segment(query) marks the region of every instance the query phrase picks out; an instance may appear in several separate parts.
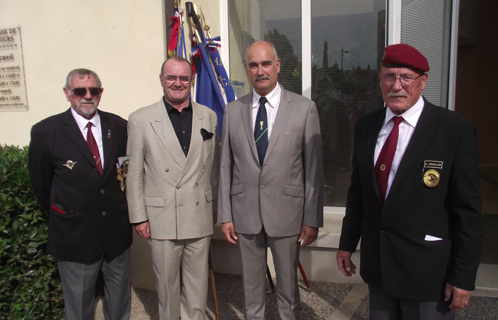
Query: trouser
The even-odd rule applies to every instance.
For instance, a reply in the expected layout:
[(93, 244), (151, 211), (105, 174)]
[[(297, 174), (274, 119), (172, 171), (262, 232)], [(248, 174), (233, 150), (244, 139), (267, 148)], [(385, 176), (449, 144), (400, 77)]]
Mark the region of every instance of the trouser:
[(181, 240), (161, 240), (149, 239), (151, 251), (153, 266), (156, 277), (156, 287), (158, 296), (159, 314), (161, 320), (177, 320), (181, 317), (182, 320), (204, 320), (207, 300), (208, 280), (209, 273), (208, 260), (210, 236), (200, 238)]
[(449, 304), (444, 301), (422, 302), (392, 297), (382, 288), (379, 289), (369, 285), (370, 297), (370, 319), (373, 320), (453, 320), (456, 315), (449, 310)]
[(67, 320), (85, 320), (94, 319), (94, 312), (95, 290), (97, 280), (100, 270), (102, 270), (104, 282), (105, 316), (107, 320), (126, 320), (130, 318), (131, 302), (130, 261), (130, 252), (128, 248), (124, 253), (108, 262), (103, 257), (97, 262), (89, 265), (80, 263), (65, 261), (58, 261), (58, 267), (63, 286), (63, 292), (65, 311)]
[(298, 239), (299, 235), (287, 237), (272, 237), (268, 236), (263, 228), (257, 235), (237, 234), (238, 238), (237, 242), (239, 247), (242, 261), (242, 267), (244, 291), (244, 315), (245, 319), (264, 319), (265, 305), (265, 291), (267, 259), (267, 244), (269, 244), (273, 257), (277, 281), (277, 301), (280, 318), (284, 320), (292, 320), (299, 319), (299, 305), (300, 301), (297, 272), (300, 246)]

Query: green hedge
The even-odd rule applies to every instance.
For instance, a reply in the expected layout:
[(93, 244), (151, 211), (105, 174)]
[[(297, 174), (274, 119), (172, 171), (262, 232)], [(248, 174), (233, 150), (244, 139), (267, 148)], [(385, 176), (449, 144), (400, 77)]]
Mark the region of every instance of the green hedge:
[(45, 252), (47, 240), (48, 218), (31, 189), (27, 165), (28, 155), (27, 147), (21, 148), (10, 146), (0, 146), (0, 319), (64, 319), (64, 314), (61, 283), (59, 279), (56, 260)]

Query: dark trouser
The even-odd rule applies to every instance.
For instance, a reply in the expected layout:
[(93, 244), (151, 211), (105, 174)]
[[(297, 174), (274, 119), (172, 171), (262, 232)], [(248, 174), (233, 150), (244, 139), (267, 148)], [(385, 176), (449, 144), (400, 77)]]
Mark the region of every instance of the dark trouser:
[(94, 319), (94, 311), (95, 287), (99, 272), (102, 269), (104, 281), (105, 301), (105, 318), (108, 320), (126, 320), (130, 318), (131, 302), (130, 261), (130, 253), (129, 249), (122, 254), (111, 261), (107, 262), (103, 259), (93, 264), (89, 265), (74, 262), (62, 261), (58, 261), (58, 267), (63, 286), (63, 292), (65, 311), (67, 320), (83, 320)]
[(386, 293), (384, 289), (380, 289), (369, 285), (370, 297), (370, 320), (453, 320), (456, 315), (449, 310), (449, 304), (443, 301), (424, 302), (395, 298)]

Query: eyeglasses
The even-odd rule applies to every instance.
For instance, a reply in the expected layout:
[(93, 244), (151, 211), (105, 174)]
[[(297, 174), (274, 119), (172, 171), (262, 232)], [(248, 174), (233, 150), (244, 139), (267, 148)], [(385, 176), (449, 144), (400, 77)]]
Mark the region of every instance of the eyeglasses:
[(191, 77), (189, 76), (177, 76), (179, 77), (172, 75), (168, 75), (166, 76), (162, 76), (165, 81), (169, 83), (172, 83), (176, 82), (177, 78), (183, 84), (187, 84), (191, 81)]
[(403, 75), (397, 76), (393, 74), (381, 74), (380, 77), (381, 81), (382, 81), (387, 84), (393, 84), (399, 77), (402, 86), (409, 86), (416, 80), (424, 74), (422, 74), (416, 77), (411, 75)]
[[(84, 97), (87, 93), (87, 88), (79, 87), (78, 88), (70, 89), (73, 93), (75, 95), (80, 97)], [(102, 93), (103, 89), (98, 87), (92, 87), (88, 88), (88, 90), (93, 97), (98, 96)]]

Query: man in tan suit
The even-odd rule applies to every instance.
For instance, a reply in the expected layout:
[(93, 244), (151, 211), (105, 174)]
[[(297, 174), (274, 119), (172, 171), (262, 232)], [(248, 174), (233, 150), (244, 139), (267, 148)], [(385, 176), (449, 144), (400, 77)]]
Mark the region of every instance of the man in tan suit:
[(223, 122), (219, 198), (219, 218), (224, 236), (229, 242), (238, 244), (242, 258), (244, 293), (244, 319), (264, 319), (266, 255), (268, 243), (273, 254), (276, 271), (279, 314), (281, 319), (299, 319), (299, 290), (297, 282), (300, 242), (303, 247), (317, 240), (318, 228), (323, 226), (323, 189), (324, 185), (321, 135), (318, 115), (315, 103), (280, 86), (277, 81), (280, 68), (280, 60), (273, 45), (268, 42), (260, 41), (250, 45), (246, 52), (246, 70), (253, 87), (253, 92), (226, 106)]
[(210, 237), (213, 232), (213, 221), (215, 216), (217, 197), (219, 158), (219, 139), (216, 114), (211, 109), (190, 100), (192, 73), (191, 65), (186, 59), (175, 57), (165, 61), (161, 69), (160, 79), (164, 94), (163, 98), (156, 103), (138, 110), (129, 116), (127, 152), (130, 158), (126, 184), (130, 222), (134, 224), (138, 235), (149, 240), (158, 296), (160, 319), (190, 319), (203, 320), (205, 316), (208, 280), (208, 256)]

